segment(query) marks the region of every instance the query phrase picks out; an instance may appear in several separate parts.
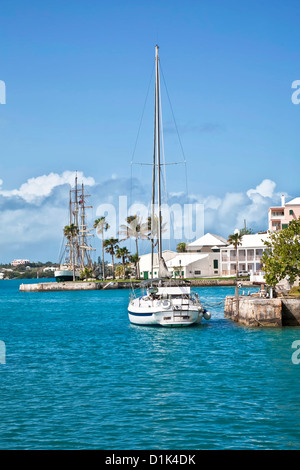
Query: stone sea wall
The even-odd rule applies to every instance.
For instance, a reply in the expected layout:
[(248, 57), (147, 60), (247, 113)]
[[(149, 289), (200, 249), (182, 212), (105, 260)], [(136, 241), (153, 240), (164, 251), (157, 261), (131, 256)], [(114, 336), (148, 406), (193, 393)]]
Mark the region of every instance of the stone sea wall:
[(243, 296), (239, 297), (238, 301), (234, 296), (227, 296), (225, 300), (224, 317), (247, 326), (283, 327), (281, 326), (300, 326), (300, 298), (272, 298), (274, 299)]
[[(98, 282), (93, 281), (87, 282), (88, 281), (66, 282), (46, 282), (25, 284), (21, 284), (19, 290), (23, 292), (39, 292), (62, 291), (92, 290), (109, 289), (129, 289), (133, 288), (137, 289), (142, 286), (142, 281), (119, 281)], [(191, 281), (191, 286), (197, 287), (212, 286), (234, 286), (237, 281), (230, 279), (198, 279)], [(243, 282), (243, 286), (248, 284)]]

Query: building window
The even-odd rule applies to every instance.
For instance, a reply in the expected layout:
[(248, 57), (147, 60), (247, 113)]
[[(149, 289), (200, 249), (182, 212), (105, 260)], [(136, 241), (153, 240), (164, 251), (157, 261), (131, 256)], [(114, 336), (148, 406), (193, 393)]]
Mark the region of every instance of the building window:
[(291, 208), (289, 211), (289, 215), (293, 215), (293, 210)]
[(288, 228), (288, 224), (282, 224), (282, 229)]
[(272, 217), (280, 216), (284, 216), (284, 211), (272, 211)]
[(193, 272), (195, 273), (193, 274), (197, 275), (201, 275), (201, 271), (199, 270), (197, 270)]
[(216, 259), (214, 260), (213, 261), (214, 269), (218, 269), (218, 260)]

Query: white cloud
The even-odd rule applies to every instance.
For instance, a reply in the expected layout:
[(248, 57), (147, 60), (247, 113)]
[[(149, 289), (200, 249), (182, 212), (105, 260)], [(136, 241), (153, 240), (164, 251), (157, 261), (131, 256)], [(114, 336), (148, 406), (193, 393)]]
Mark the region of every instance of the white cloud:
[[(74, 185), (75, 172), (66, 171), (61, 174), (53, 173), (28, 179), (19, 189), (7, 190), (2, 189), (3, 180), (0, 180), (0, 241), (2, 257), (0, 261), (26, 257), (33, 260), (50, 260), (57, 261), (59, 248), (62, 241), (63, 226), (68, 222), (68, 209), (69, 187)], [(266, 230), (268, 226), (268, 208), (279, 203), (281, 194), (275, 191), (276, 182), (265, 179), (253, 189), (249, 189), (244, 192), (228, 192), (222, 197), (213, 194), (204, 196), (198, 195), (192, 195), (188, 196), (181, 193), (173, 193), (169, 195), (169, 205), (176, 203), (183, 205), (189, 203), (204, 204), (204, 233), (210, 232), (226, 237), (237, 228), (242, 228), (246, 219), (247, 226), (255, 230)], [(78, 182), (94, 188), (88, 193), (92, 196), (89, 201), (94, 208), (88, 214), (90, 225), (96, 215), (96, 209), (99, 204), (110, 203), (118, 210), (119, 196), (127, 195), (129, 206), (139, 201), (147, 205), (151, 197), (151, 186), (146, 186), (139, 181), (116, 177), (100, 183), (95, 183), (94, 178), (84, 176), (83, 172), (78, 172)], [(184, 232), (189, 232), (186, 226)]]
[(274, 190), (277, 184), (273, 181), (268, 179), (264, 179), (255, 189), (251, 189), (247, 191), (247, 196), (254, 201), (259, 201), (261, 197), (264, 198), (272, 198), (274, 195)]
[[(56, 173), (52, 173), (28, 179), (27, 182), (22, 184), (19, 189), (7, 190), (0, 190), (0, 195), (7, 197), (12, 197), (17, 196), (25, 200), (26, 202), (35, 204), (40, 203), (42, 199), (49, 196), (54, 188), (66, 184), (73, 186), (75, 180), (76, 172), (66, 171), (60, 175)], [(80, 184), (82, 183), (89, 186), (93, 186), (96, 183), (92, 177), (85, 177), (82, 172), (77, 172), (78, 182)], [(4, 183), (0, 180), (0, 186)]]

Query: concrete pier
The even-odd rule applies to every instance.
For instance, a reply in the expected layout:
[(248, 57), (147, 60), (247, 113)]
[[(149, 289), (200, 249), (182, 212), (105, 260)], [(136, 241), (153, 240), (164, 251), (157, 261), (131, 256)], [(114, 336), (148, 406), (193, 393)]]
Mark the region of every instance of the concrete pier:
[(267, 327), (300, 326), (300, 298), (265, 298), (242, 296), (239, 297), (239, 307), (237, 313), (237, 304), (235, 296), (227, 296), (225, 300), (224, 315), (227, 318), (244, 325), (257, 327), (262, 326)]
[[(23, 292), (41, 292), (64, 291), (92, 290), (111, 289), (131, 289), (133, 286), (136, 290), (142, 286), (142, 281), (133, 281), (127, 280), (123, 281), (113, 280), (108, 280), (101, 282), (92, 281), (62, 282), (45, 282), (25, 284), (21, 284), (19, 290)], [(199, 279), (195, 280), (191, 280), (191, 286), (197, 287), (206, 286), (234, 286), (237, 281), (230, 279)], [(250, 283), (242, 283), (246, 286), (253, 285)]]
[(76, 282), (48, 282), (21, 284), (19, 288), (20, 292), (46, 292), (69, 291), (79, 291), (102, 290), (111, 289), (126, 288), (128, 289), (133, 287), (136, 288), (140, 287), (140, 283), (133, 282), (125, 282), (109, 281), (105, 282), (87, 281), (78, 281)]

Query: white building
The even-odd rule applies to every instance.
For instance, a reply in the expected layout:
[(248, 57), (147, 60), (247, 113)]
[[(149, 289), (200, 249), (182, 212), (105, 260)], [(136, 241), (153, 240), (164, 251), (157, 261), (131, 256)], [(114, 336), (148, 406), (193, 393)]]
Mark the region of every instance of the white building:
[(24, 265), (30, 263), (30, 260), (26, 259), (16, 259), (11, 262), (12, 267), (13, 266), (15, 266)]
[[(238, 272), (243, 273), (249, 273), (251, 282), (264, 282), (261, 260), (262, 255), (266, 248), (263, 242), (267, 240), (269, 236), (267, 233), (244, 235), (242, 238), (242, 243), (238, 248)], [(233, 245), (230, 245), (224, 248), (221, 248), (220, 252), (221, 258), (221, 276), (231, 276), (236, 274), (237, 261), (236, 258), (236, 251)]]
[[(177, 277), (192, 278), (212, 276), (219, 276), (220, 254), (212, 252), (210, 253), (193, 253), (191, 252), (179, 253), (167, 250), (163, 252), (163, 257), (169, 271), (173, 277)], [(156, 278), (159, 276), (158, 263), (158, 256), (156, 252), (154, 256), (153, 277), (151, 270), (151, 254), (152, 253), (140, 256), (140, 269), (141, 277), (145, 279), (152, 278)]]
[(53, 266), (48, 266), (44, 268), (43, 267), (43, 272), (53, 272), (58, 269), (57, 267)]
[(221, 247), (222, 248), (228, 245), (228, 243), (226, 239), (220, 236), (209, 233), (208, 233), (193, 242), (189, 243), (187, 246), (187, 251), (192, 252), (219, 252)]

